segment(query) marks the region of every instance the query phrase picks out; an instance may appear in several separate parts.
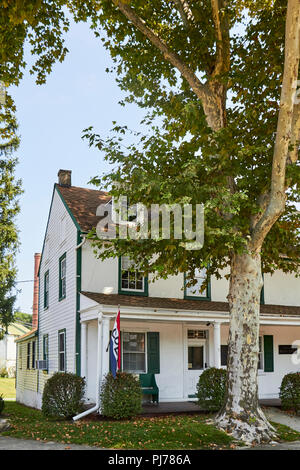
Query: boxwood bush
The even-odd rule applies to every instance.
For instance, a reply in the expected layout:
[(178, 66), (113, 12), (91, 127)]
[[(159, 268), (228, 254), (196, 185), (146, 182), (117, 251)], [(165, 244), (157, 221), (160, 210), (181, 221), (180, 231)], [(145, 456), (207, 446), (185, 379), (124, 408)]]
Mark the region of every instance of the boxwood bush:
[(111, 373), (107, 374), (102, 384), (100, 393), (101, 407), (101, 414), (104, 416), (116, 419), (121, 419), (130, 418), (140, 413), (142, 408), (142, 392), (139, 379), (131, 374), (123, 372), (117, 372), (115, 379)]
[(290, 373), (284, 376), (281, 384), (279, 396), (281, 400), (281, 404), (283, 409), (287, 409), (295, 411), (298, 414), (300, 414), (300, 371), (295, 373)]
[(71, 373), (67, 373), (57, 372), (47, 380), (44, 389), (42, 399), (42, 411), (45, 416), (57, 419), (70, 419), (83, 410), (83, 399), (85, 388), (85, 380), (83, 378)]
[(226, 385), (226, 370), (212, 367), (203, 371), (199, 378), (197, 386), (197, 391), (196, 395), (198, 399), (198, 405), (203, 409), (210, 411), (218, 411), (222, 406), (224, 402), (225, 397)]

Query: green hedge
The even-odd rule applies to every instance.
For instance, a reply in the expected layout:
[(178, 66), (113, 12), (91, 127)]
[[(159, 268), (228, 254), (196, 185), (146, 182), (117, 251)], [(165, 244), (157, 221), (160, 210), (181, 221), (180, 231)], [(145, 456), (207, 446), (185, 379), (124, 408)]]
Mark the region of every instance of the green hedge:
[(142, 406), (142, 392), (139, 379), (131, 374), (123, 372), (117, 372), (115, 379), (111, 373), (106, 375), (102, 385), (100, 394), (101, 406), (101, 414), (104, 416), (116, 419), (123, 419), (135, 416), (141, 412)]
[(71, 373), (64, 373), (58, 372), (48, 379), (44, 388), (42, 400), (42, 411), (45, 416), (58, 419), (70, 419), (74, 416), (82, 411), (83, 407), (83, 399), (85, 388), (85, 380), (83, 378)]
[(284, 376), (281, 384), (279, 396), (281, 400), (281, 404), (283, 409), (287, 409), (295, 411), (298, 414), (300, 414), (300, 373), (298, 372), (296, 373), (290, 373)]
[(198, 405), (203, 409), (209, 411), (218, 411), (222, 406), (224, 402), (225, 397), (226, 385), (226, 370), (214, 368), (210, 368), (203, 371), (199, 378), (197, 386), (197, 391)]

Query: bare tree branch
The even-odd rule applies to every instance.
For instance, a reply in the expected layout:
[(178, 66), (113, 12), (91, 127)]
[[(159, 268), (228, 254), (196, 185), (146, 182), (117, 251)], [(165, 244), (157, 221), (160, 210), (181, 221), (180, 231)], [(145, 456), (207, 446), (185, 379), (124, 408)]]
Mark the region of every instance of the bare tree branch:
[(263, 241), (272, 226), (276, 221), (284, 210), (287, 197), (285, 189), (286, 166), (289, 158), (296, 158), (288, 151), (292, 140), (297, 138), (297, 131), (299, 123), (299, 117), (294, 102), (296, 91), (299, 63), (299, 43), (300, 21), (300, 4), (299, 0), (288, 0), (285, 36), (285, 54), (283, 80), (281, 94), (280, 108), (279, 112), (276, 137), (273, 157), (271, 187), (266, 209), (254, 228), (251, 243), (251, 248), (256, 251), (260, 250)]

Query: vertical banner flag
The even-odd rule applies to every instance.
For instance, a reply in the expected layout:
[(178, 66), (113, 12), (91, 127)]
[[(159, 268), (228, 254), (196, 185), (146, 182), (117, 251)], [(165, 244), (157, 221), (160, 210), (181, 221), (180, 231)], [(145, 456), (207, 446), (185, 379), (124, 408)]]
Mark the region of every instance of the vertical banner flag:
[(115, 379), (117, 371), (121, 369), (121, 349), (120, 326), (120, 310), (119, 310), (115, 321), (111, 336), (110, 343), (110, 353), (111, 371)]

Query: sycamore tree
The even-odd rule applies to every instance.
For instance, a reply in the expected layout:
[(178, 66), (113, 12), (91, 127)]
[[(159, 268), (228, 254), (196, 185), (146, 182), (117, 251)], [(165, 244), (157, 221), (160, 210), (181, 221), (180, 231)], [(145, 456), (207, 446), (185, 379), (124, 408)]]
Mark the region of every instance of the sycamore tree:
[(257, 379), (259, 317), (259, 301), (262, 284), (262, 272), (271, 273), (278, 269), (299, 274), (299, 215), (295, 207), (299, 199), (299, 172), (298, 149), (300, 118), (297, 90), (299, 59), (299, 0), (163, 0), (37, 0), (4, 0), (0, 5), (1, 73), (6, 75), (6, 83), (19, 83), (25, 65), (24, 48), (26, 41), (37, 59), (31, 70), (36, 75), (38, 83), (43, 83), (54, 62), (63, 60), (66, 53), (63, 36), (68, 27), (65, 6), (77, 21), (87, 21), (109, 51), (114, 62), (112, 69), (122, 90), (128, 94), (122, 105), (133, 102), (145, 110), (144, 134), (135, 133), (116, 123), (110, 136), (106, 140), (89, 129), (85, 134), (90, 143), (103, 151), (114, 169), (104, 178), (95, 177), (92, 182), (110, 187), (113, 195), (127, 195), (131, 203), (205, 204), (205, 241), (202, 250), (186, 250), (176, 238), (155, 240), (143, 239), (135, 241), (116, 239), (105, 245), (92, 233), (91, 238), (103, 257), (129, 254), (153, 277), (165, 277), (185, 271), (192, 278), (196, 268), (206, 267), (209, 275), (220, 276), (224, 269), (229, 269), (230, 284), (228, 298), (230, 314), (227, 393), (226, 402), (215, 420), (219, 427), (248, 442), (271, 440), (274, 432), (258, 405)]
[(125, 101), (136, 103), (145, 110), (144, 134), (134, 132), (116, 123), (109, 138), (102, 138), (89, 127), (84, 134), (91, 144), (103, 151), (114, 169), (104, 177), (95, 177), (92, 182), (108, 186), (115, 197), (126, 194), (131, 203), (205, 204), (205, 241), (202, 250), (186, 250), (178, 239), (140, 239), (135, 241), (117, 238), (106, 245), (95, 233), (90, 235), (102, 258), (128, 253), (146, 272), (162, 278), (185, 271), (192, 278), (196, 268), (206, 267), (209, 275), (220, 276), (220, 271), (227, 267), (230, 273), (230, 284), (228, 296), (230, 319), (226, 402), (215, 419), (219, 427), (248, 442), (268, 441), (274, 437), (274, 431), (259, 407), (257, 382), (260, 294), (263, 282), (261, 273), (272, 273), (277, 269), (287, 272), (299, 273), (299, 215), (295, 206), (299, 198), (299, 172), (298, 149), (300, 122), (300, 107), (297, 94), (299, 54), (300, 1), (296, 0), (227, 1), (223, 0), (126, 1), (112, 0), (72, 2), (72, 10), (77, 20), (92, 19), (92, 27), (112, 56), (118, 83), (127, 94)]

